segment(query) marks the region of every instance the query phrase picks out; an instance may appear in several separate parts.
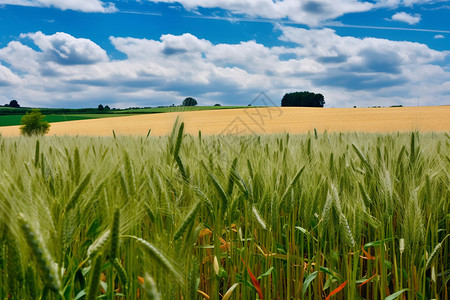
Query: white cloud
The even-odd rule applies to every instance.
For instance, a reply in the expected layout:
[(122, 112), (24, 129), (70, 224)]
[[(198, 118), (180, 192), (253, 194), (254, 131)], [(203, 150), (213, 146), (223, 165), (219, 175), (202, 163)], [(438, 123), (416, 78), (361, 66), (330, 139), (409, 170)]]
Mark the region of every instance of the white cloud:
[(6, 86), (8, 86), (20, 83), (20, 78), (15, 74), (8, 68), (0, 64), (0, 88)]
[(105, 13), (118, 11), (117, 10), (114, 4), (110, 2), (106, 2), (99, 0), (0, 0), (0, 5), (3, 4), (24, 6), (41, 7), (53, 7), (64, 10), (73, 10), (87, 12), (101, 12)]
[(0, 94), (19, 100), (22, 105), (67, 106), (95, 106), (99, 103), (126, 106), (138, 105), (145, 106), (179, 104), (184, 97), (193, 96), (203, 105), (216, 103), (229, 104), (245, 104), (250, 102), (257, 93), (265, 91), (278, 103), (284, 93), (299, 90), (307, 90), (324, 93), (328, 106), (360, 106), (408, 104), (419, 95), (424, 99), (429, 99), (422, 95), (432, 95), (442, 103), (447, 90), (441, 86), (450, 81), (450, 74), (445, 62), (450, 53), (432, 50), (424, 44), (373, 38), (360, 38), (341, 36), (331, 29), (309, 30), (286, 26), (276, 26), (282, 33), (280, 39), (294, 46), (267, 47), (253, 40), (236, 44), (214, 44), (191, 34), (175, 35), (163, 35), (157, 40), (116, 37), (110, 37), (111, 45), (128, 56), (121, 60), (109, 60), (104, 50), (90, 40), (78, 39), (67, 34), (46, 35), (40, 32), (23, 35), (30, 38), (40, 48), (39, 52), (14, 40), (0, 50), (0, 60), (7, 64), (0, 67)]
[(60, 32), (50, 35), (46, 35), (41, 32), (35, 32), (37, 33), (21, 34), (20, 38), (29, 38), (42, 50), (43, 58), (47, 61), (51, 61), (60, 64), (66, 65), (87, 64), (91, 64), (108, 60), (106, 51), (90, 40), (81, 38), (75, 38), (68, 34)]
[(286, 0), (282, 1), (264, 0), (166, 0), (147, 0), (151, 2), (179, 3), (189, 10), (194, 10), (200, 7), (207, 8), (219, 8), (227, 10), (234, 14), (273, 19), (282, 19), (287, 18), (292, 21), (312, 26), (316, 26), (324, 21), (336, 18), (347, 13), (363, 12), (371, 9), (375, 6), (370, 2), (354, 0), (342, 0), (338, 1), (332, 0)]
[[(281, 40), (295, 43), (302, 46), (299, 50), (301, 54), (319, 61), (339, 63), (346, 65), (355, 63), (362, 67), (361, 62), (370, 55), (365, 55), (368, 53), (380, 54), (372, 58), (393, 60), (391, 66), (396, 66), (420, 64), (424, 64), (442, 60), (446, 57), (447, 53), (437, 51), (430, 49), (427, 45), (418, 43), (393, 41), (385, 39), (373, 38), (363, 38), (363, 39), (347, 36), (340, 36), (336, 34), (334, 30), (325, 28), (320, 30), (313, 29), (309, 30), (286, 26), (277, 26), (282, 32)], [(389, 68), (389, 65), (380, 65), (379, 68)]]
[(440, 34), (436, 35), (435, 34), (434, 39), (443, 39), (446, 37), (444, 35)]
[(34, 73), (38, 71), (39, 65), (38, 58), (39, 54), (31, 48), (17, 41), (13, 41), (8, 43), (7, 47), (0, 49), (0, 60), (2, 60), (13, 66), (16, 70), (24, 72), (29, 72)]
[(391, 17), (391, 19), (388, 19), (386, 20), (404, 22), (410, 24), (408, 25), (413, 25), (418, 24), (421, 20), (421, 15), (419, 14), (412, 15), (404, 12), (398, 12)]

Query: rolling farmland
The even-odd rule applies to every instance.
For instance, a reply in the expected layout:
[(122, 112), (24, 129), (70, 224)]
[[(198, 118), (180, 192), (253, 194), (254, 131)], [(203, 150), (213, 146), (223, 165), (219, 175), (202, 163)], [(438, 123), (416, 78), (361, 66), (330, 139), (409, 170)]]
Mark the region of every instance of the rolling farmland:
[(18, 137), (14, 127), (0, 128), (0, 183), (0, 298), (25, 299), (95, 299), (99, 296), (109, 299), (395, 299), (448, 299), (450, 236), (450, 165), (449, 106), (436, 108), (342, 109), (277, 109), (261, 123), (261, 114), (270, 110), (232, 110), (183, 113), (177, 122), (177, 113), (55, 123), (48, 137)]

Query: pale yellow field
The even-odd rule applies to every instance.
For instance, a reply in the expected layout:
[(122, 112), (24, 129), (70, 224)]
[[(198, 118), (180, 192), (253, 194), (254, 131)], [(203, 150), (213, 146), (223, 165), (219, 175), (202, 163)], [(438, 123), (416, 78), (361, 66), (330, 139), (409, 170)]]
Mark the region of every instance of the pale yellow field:
[[(428, 131), (450, 131), (450, 106), (435, 106), (431, 107), (375, 108), (283, 108), (275, 107), (236, 109), (151, 114), (54, 123), (51, 126), (49, 135), (80, 135), (111, 136), (113, 129), (117, 135), (146, 135), (151, 128), (151, 135), (164, 135), (170, 132), (175, 120), (178, 115), (185, 124), (186, 133), (197, 134), (200, 129), (203, 134), (227, 134), (280, 133), (284, 132), (295, 133), (304, 133), (316, 129), (320, 132), (346, 132), (350, 131), (365, 132)], [(5, 136), (19, 136), (19, 126), (11, 126), (7, 127), (0, 127), (0, 135)]]

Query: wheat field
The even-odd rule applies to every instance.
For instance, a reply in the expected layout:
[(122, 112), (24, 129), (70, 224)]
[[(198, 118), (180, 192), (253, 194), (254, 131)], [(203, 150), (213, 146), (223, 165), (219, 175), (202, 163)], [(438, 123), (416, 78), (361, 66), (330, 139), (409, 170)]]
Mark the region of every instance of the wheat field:
[[(186, 125), (186, 133), (197, 134), (199, 130), (204, 134), (224, 134), (233, 133), (252, 134), (275, 133), (305, 133), (315, 129), (319, 132), (347, 132), (351, 131), (362, 132), (380, 132), (433, 131), (441, 132), (450, 130), (450, 106), (434, 106), (432, 107), (366, 108), (293, 108), (267, 107), (203, 111), (141, 115), (88, 120), (53, 123), (49, 135), (77, 135), (100, 136), (111, 136), (113, 131), (119, 135), (146, 135), (151, 128), (151, 135), (161, 136), (169, 133), (176, 118), (180, 116)], [(19, 126), (10, 126), (8, 127), (0, 127), (0, 133), (4, 136), (16, 136), (20, 135)]]
[(0, 287), (0, 299), (209, 299), (216, 300), (239, 299), (449, 299), (450, 213), (450, 136), (446, 133), (333, 133), (313, 131), (305, 134), (239, 135), (214, 136), (185, 134), (184, 123), (178, 121), (167, 136), (128, 136), (88, 137), (84, 136), (0, 137)]

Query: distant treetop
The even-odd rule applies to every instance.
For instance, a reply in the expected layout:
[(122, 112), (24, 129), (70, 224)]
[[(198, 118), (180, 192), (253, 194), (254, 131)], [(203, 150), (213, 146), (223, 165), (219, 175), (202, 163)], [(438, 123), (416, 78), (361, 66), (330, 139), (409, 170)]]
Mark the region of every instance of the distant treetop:
[(4, 105), (7, 106), (15, 108), (20, 108), (20, 106), (17, 100), (11, 100), (9, 104), (10, 105)]
[(182, 103), (182, 106), (196, 106), (198, 103), (194, 98), (190, 97), (186, 98), (185, 98)]

